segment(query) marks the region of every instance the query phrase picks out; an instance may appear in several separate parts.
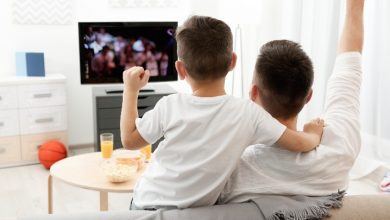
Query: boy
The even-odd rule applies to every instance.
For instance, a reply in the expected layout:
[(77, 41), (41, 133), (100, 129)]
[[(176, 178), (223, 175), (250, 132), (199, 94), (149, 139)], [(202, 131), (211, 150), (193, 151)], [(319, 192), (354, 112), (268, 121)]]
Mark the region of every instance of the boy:
[(192, 88), (193, 95), (177, 94), (162, 98), (156, 105), (154, 109), (146, 113), (142, 119), (137, 119), (137, 100), (139, 89), (148, 83), (149, 71), (139, 67), (132, 68), (123, 72), (124, 89), (121, 119), (121, 134), (123, 146), (128, 149), (138, 149), (164, 136), (164, 140), (159, 145), (153, 155), (152, 161), (135, 187), (132, 205), (131, 209), (184, 208), (211, 205), (215, 203), (223, 187), (237, 164), (244, 149), (249, 145), (258, 143), (271, 145), (275, 143), (284, 148), (294, 151), (309, 151), (319, 144), (323, 128), (323, 121), (319, 120), (307, 126), (304, 133), (290, 130), (269, 115), (265, 110), (261, 109), (249, 100), (243, 100), (226, 95), (224, 88), (225, 75), (235, 67), (236, 57), (232, 50), (232, 34), (230, 28), (222, 21), (208, 17), (192, 16), (177, 31), (176, 36), (178, 47), (178, 60), (175, 65), (181, 80), (185, 79)]

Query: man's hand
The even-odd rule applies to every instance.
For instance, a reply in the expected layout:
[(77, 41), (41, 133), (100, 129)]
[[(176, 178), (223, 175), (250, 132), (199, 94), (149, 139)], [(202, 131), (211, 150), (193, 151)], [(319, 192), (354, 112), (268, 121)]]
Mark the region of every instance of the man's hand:
[(309, 122), (304, 125), (304, 129), (303, 130), (305, 133), (314, 134), (319, 137), (321, 139), (323, 131), (324, 125), (324, 120), (319, 118), (318, 118)]
[(147, 69), (146, 71), (141, 67), (132, 67), (132, 68), (125, 70), (123, 73), (124, 88), (129, 90), (133, 92), (137, 92), (143, 87), (147, 84), (150, 76), (150, 73)]
[(362, 52), (364, 36), (363, 31), (364, 31), (363, 20), (363, 14), (364, 4), (365, 0), (347, 0), (346, 5), (346, 18), (345, 16), (344, 26), (339, 43), (338, 52), (339, 53), (349, 52), (353, 51)]

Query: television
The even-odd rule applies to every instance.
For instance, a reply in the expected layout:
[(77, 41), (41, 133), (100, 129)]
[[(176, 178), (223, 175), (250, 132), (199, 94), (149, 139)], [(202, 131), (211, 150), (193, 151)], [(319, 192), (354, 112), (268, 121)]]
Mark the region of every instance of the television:
[(88, 84), (123, 83), (122, 74), (124, 70), (134, 66), (141, 66), (149, 70), (151, 74), (149, 81), (153, 82), (160, 81), (172, 81), (177, 80), (177, 74), (174, 63), (177, 59), (176, 44), (174, 33), (177, 27), (177, 22), (79, 22), (78, 26), (79, 32), (80, 66), (81, 84)]

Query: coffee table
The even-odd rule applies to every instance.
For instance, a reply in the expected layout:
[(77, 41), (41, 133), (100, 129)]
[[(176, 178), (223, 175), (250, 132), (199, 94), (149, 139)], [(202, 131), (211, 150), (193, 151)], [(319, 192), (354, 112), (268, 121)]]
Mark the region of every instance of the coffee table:
[(123, 193), (132, 193), (136, 182), (146, 168), (146, 166), (140, 169), (134, 177), (128, 181), (123, 183), (112, 183), (107, 180), (101, 168), (101, 164), (103, 160), (99, 151), (94, 153), (89, 153), (70, 157), (54, 163), (50, 169), (50, 174), (48, 178), (48, 213), (53, 214), (53, 195), (52, 191), (53, 183), (53, 178), (74, 186), (90, 190), (94, 190), (100, 192), (100, 211), (108, 211), (108, 192)]

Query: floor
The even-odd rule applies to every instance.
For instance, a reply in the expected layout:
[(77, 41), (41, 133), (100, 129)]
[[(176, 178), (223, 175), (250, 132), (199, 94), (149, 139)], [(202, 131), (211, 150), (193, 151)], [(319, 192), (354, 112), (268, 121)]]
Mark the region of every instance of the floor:
[[(16, 219), (16, 217), (34, 215), (47, 213), (47, 183), (48, 171), (39, 164), (35, 165), (0, 169), (0, 220)], [(99, 195), (97, 192), (73, 187), (59, 181), (53, 181), (53, 211), (56, 213), (65, 213), (83, 211), (99, 211)], [(372, 194), (379, 193), (377, 186), (378, 182), (373, 182), (373, 180), (378, 181), (383, 177), (383, 170), (377, 170), (370, 175), (360, 179), (351, 181), (348, 193), (349, 195), (362, 194)], [(128, 208), (132, 194), (109, 193), (109, 210), (124, 210)], [(69, 155), (74, 155), (83, 153), (92, 152), (93, 148), (82, 148), (84, 149), (71, 150)]]
[[(0, 220), (13, 219), (17, 217), (47, 213), (47, 179), (49, 172), (41, 164), (24, 166), (0, 169)], [(99, 192), (87, 190), (68, 185), (54, 179), (53, 184), (53, 213), (65, 213), (81, 211), (99, 211)], [(129, 208), (131, 194), (123, 193), (109, 193), (109, 210), (124, 210)], [(70, 155), (92, 152), (92, 147), (70, 151)]]

